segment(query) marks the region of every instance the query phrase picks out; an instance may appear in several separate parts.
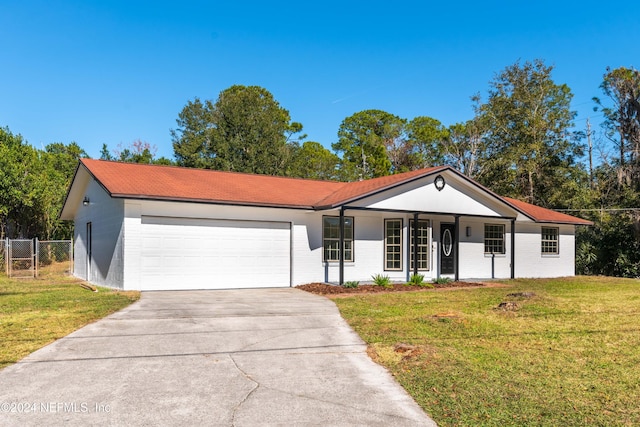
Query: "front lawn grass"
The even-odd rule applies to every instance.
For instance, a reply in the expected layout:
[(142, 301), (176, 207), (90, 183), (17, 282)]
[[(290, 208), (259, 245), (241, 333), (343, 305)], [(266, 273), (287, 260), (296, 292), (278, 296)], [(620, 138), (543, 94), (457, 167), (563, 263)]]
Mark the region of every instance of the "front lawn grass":
[[(640, 280), (594, 277), (576, 277), (559, 279), (507, 281), (505, 287), (456, 290), (361, 295), (334, 299), (343, 316), (369, 345), (372, 356), (391, 371), (402, 385), (440, 426), (503, 426), (507, 425), (584, 426), (640, 426)], [(496, 309), (501, 302), (516, 302), (515, 311)], [(531, 298), (506, 295), (518, 292), (534, 292)]]
[(71, 277), (55, 274), (36, 279), (10, 279), (0, 273), (0, 369), (19, 360), (34, 351), (60, 338), (85, 325), (127, 306), (139, 298), (139, 292), (119, 292), (101, 288), (96, 293), (79, 287), (80, 281)]

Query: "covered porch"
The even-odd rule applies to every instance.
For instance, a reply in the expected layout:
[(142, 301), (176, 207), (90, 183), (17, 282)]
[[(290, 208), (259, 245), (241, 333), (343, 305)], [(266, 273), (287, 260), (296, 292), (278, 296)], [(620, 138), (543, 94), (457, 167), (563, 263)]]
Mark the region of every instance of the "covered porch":
[[(345, 223), (351, 214), (357, 223), (358, 214), (367, 213), (377, 213), (381, 215), (383, 225), (380, 235), (383, 252), (381, 267), (385, 272), (404, 273), (403, 280), (407, 280), (411, 274), (424, 274), (432, 279), (443, 277), (448, 277), (454, 280), (477, 278), (515, 277), (516, 216), (463, 214), (434, 211), (421, 211), (344, 205), (338, 209), (339, 227), (339, 252), (337, 265), (338, 271), (337, 283), (343, 285), (346, 281), (356, 279), (345, 274), (345, 267), (350, 267), (357, 263), (357, 259), (348, 262), (345, 256)], [(400, 235), (399, 251), (400, 267), (397, 263), (397, 255), (388, 251), (388, 241), (393, 237), (387, 234), (396, 227), (389, 227), (388, 222), (399, 221), (401, 229), (407, 232)], [(492, 246), (492, 239), (485, 236), (487, 227), (502, 227), (501, 237), (495, 239), (497, 243), (502, 238), (501, 245)], [(424, 268), (425, 248), (422, 228), (426, 222), (428, 229), (428, 267)], [(508, 260), (508, 271), (505, 277), (504, 268), (496, 265), (496, 257), (501, 266)], [(357, 247), (359, 234), (356, 228), (353, 244)], [(394, 268), (389, 268), (389, 257), (393, 257)], [(489, 271), (486, 267), (487, 261), (491, 266)], [(404, 218), (410, 219), (405, 225)], [(376, 259), (380, 255), (373, 254)], [(461, 253), (464, 257), (461, 262)], [(406, 240), (406, 244), (401, 243)]]

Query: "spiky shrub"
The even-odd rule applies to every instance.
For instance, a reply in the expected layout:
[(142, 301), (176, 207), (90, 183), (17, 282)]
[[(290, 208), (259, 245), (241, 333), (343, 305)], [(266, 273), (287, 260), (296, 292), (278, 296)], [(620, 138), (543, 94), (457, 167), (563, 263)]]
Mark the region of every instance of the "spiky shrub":
[(433, 280), (433, 283), (438, 284), (447, 284), (451, 282), (453, 280), (447, 277), (440, 277)]
[(348, 281), (343, 284), (344, 289), (345, 288), (356, 288), (359, 286), (359, 282), (357, 281)]
[(391, 281), (389, 276), (388, 275), (376, 274), (377, 275), (372, 275), (372, 279), (375, 285), (381, 286), (386, 288), (391, 287)]
[(420, 274), (412, 274), (408, 282), (409, 285), (419, 286), (423, 284), (424, 280), (424, 275)]

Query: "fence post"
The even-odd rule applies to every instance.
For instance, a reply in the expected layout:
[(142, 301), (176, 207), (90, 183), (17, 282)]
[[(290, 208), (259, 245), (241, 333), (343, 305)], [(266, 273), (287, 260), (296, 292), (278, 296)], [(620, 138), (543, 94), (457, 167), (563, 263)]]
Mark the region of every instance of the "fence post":
[(34, 258), (34, 262), (33, 269), (34, 267), (33, 274), (33, 278), (38, 277), (39, 254), (39, 244), (38, 239), (39, 238), (35, 237), (33, 242)]
[(13, 273), (14, 265), (12, 261), (13, 257), (14, 246), (11, 239), (9, 239), (8, 242), (8, 251), (9, 255), (8, 262), (9, 260), (8, 269), (8, 273), (9, 277), (13, 277)]
[(8, 242), (8, 258), (9, 262), (7, 268), (7, 273), (8, 277), (12, 277), (12, 261), (11, 261), (13, 257), (12, 255), (13, 249), (13, 244), (12, 246), (10, 239)]
[(4, 251), (5, 271), (7, 276), (9, 277), (9, 239), (10, 238), (6, 237), (4, 243), (3, 241), (4, 246), (5, 244)]
[(74, 244), (73, 235), (70, 240), (69, 257), (69, 275), (73, 276), (74, 274)]

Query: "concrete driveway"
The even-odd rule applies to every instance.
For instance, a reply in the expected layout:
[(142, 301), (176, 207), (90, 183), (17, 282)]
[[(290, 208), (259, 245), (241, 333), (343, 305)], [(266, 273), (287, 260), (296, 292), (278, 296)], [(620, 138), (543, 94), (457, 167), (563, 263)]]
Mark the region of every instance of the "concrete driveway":
[(435, 425), (387, 372), (368, 358), (365, 345), (342, 319), (332, 301), (294, 289), (264, 289), (258, 290), (144, 292), (140, 301), (125, 309), (59, 340), (0, 372), (0, 425), (125, 425), (129, 426), (188, 425), (254, 426), (266, 425), (431, 426)]

